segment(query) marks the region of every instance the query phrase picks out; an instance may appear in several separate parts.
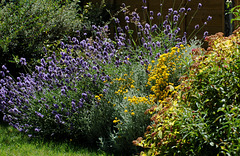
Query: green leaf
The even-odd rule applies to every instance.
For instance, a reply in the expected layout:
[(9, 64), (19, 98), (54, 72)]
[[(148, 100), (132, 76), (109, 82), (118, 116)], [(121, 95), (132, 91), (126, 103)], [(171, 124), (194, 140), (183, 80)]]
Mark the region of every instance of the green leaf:
[(163, 133), (162, 132), (160, 129), (158, 133), (159, 138), (162, 138)]

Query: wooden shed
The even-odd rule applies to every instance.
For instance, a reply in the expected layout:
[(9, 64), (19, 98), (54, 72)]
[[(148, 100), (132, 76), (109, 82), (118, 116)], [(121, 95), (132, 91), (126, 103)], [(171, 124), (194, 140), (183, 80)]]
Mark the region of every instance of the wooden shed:
[[(111, 12), (115, 12), (120, 9), (120, 7), (124, 2), (126, 5), (131, 7), (129, 9), (133, 11), (133, 10), (137, 9), (137, 12), (141, 15), (139, 16), (143, 16), (142, 11), (142, 7), (143, 5), (147, 6), (147, 10), (149, 11), (153, 11), (155, 13), (155, 17), (158, 12), (160, 12), (160, 6), (162, 3), (162, 12), (161, 12), (163, 16), (167, 14), (169, 8), (179, 9), (179, 6), (186, 6), (186, 8), (190, 8), (192, 9), (186, 17), (181, 28), (189, 34), (194, 30), (195, 25), (199, 24), (200, 26), (204, 24), (207, 20), (208, 16), (212, 16), (212, 21), (208, 22), (206, 26), (198, 33), (198, 37), (202, 36), (204, 32), (208, 30), (209, 34), (214, 34), (218, 32), (224, 32), (226, 36), (227, 35), (231, 34), (233, 28), (231, 27), (234, 26), (230, 23), (230, 19), (229, 15), (226, 15), (226, 8), (225, 1), (227, 0), (145, 0), (148, 2), (144, 5), (143, 0), (105, 0), (106, 3), (111, 5)], [(240, 4), (240, 0), (231, 0), (233, 1), (233, 5), (238, 5)], [(118, 16), (120, 20), (124, 20), (124, 18), (123, 14), (119, 14), (119, 16)], [(102, 1), (100, 0), (87, 0), (94, 3), (98, 2), (98, 3)], [(202, 6), (199, 10), (198, 7), (199, 3), (201, 2)], [(193, 15), (195, 14), (195, 10), (198, 10), (195, 16)], [(193, 20), (191, 20), (193, 16), (194, 16)]]

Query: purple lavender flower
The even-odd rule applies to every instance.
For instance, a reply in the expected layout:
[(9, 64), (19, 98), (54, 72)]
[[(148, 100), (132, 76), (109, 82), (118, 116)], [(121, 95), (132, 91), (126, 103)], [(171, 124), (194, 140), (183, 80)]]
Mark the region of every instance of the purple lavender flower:
[(4, 65), (2, 65), (2, 69), (5, 71), (7, 71), (7, 67)]
[(166, 20), (164, 20), (163, 24), (163, 28), (164, 26), (165, 28), (168, 23), (168, 21)]
[(49, 105), (45, 104), (44, 104), (47, 110), (48, 109), (50, 108)]
[(166, 30), (170, 30), (171, 28), (171, 26), (170, 25), (166, 25)]
[(153, 16), (154, 14), (154, 12), (152, 11), (150, 11), (150, 15)]
[(196, 26), (195, 24), (195, 29), (199, 29), (199, 24), (197, 24)]
[(166, 15), (165, 18), (167, 21), (169, 19), (169, 15)]
[(61, 119), (59, 114), (56, 114), (55, 116), (55, 120), (56, 119), (58, 123), (61, 123)]
[(43, 50), (46, 54), (47, 52), (47, 50), (45, 46), (44, 45)]
[(146, 30), (147, 29), (150, 30), (150, 26), (147, 22), (145, 25)]
[(127, 16), (125, 16), (125, 20), (128, 24), (129, 22), (129, 17)]
[(173, 16), (173, 21), (176, 22), (178, 21), (178, 16), (176, 15)]
[(82, 93), (82, 96), (86, 99), (87, 98), (87, 94), (86, 93)]
[(116, 21), (114, 22), (118, 24), (119, 23), (120, 23), (119, 19), (117, 18), (113, 19)]
[(207, 21), (211, 21), (212, 20), (212, 16), (208, 16)]
[(203, 6), (202, 5), (200, 2), (198, 5), (198, 9), (199, 9)]
[(158, 40), (156, 43), (157, 47), (159, 47), (160, 49), (161, 45), (161, 44)]
[(78, 30), (76, 32), (78, 37), (79, 36), (80, 38), (80, 31)]
[(147, 43), (145, 43), (144, 42), (143, 47), (147, 49)]
[(185, 12), (186, 9), (183, 7), (181, 8), (180, 8), (179, 12), (181, 13)]
[[(0, 75), (3, 77), (5, 77), (5, 73), (2, 71), (0, 71)], [(3, 80), (2, 79), (2, 81), (3, 81)]]
[(36, 115), (42, 118), (45, 116), (40, 113), (36, 111), (35, 110)]
[(203, 35), (203, 37), (204, 39), (207, 35), (208, 37), (208, 31), (205, 31)]
[(36, 133), (37, 132), (40, 132), (41, 129), (39, 128), (35, 128)]
[(26, 66), (27, 64), (26, 59), (24, 58), (20, 58), (19, 62), (21, 63), (19, 64)]
[(58, 109), (60, 107), (56, 104), (53, 104), (54, 108)]
[(159, 58), (161, 54), (159, 53), (157, 53), (155, 57), (155, 59), (158, 59)]

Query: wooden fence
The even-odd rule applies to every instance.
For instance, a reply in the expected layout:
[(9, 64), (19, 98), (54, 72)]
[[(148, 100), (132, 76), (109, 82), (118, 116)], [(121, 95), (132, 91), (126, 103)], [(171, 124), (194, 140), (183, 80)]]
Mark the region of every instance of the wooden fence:
[[(201, 37), (206, 30), (210, 33), (208, 34), (214, 34), (218, 32), (226, 32), (226, 22), (228, 22), (225, 18), (225, 0), (190, 0), (192, 1), (187, 3), (188, 0), (147, 0), (147, 2), (146, 6), (148, 7), (148, 11), (154, 11), (155, 15), (155, 19), (156, 19), (156, 15), (160, 10), (160, 3), (164, 1), (163, 6), (162, 15), (166, 15), (168, 11), (168, 8), (172, 8), (173, 6), (173, 2), (175, 1), (174, 9), (178, 9), (180, 5), (185, 6), (186, 4), (186, 8), (191, 8), (192, 10), (187, 16), (185, 19), (181, 28), (189, 34), (194, 30), (195, 25), (199, 24), (200, 26), (204, 24), (207, 20), (207, 16), (212, 16), (212, 21), (208, 22), (208, 24), (200, 31), (199, 32), (197, 36)], [(123, 2), (124, 3), (131, 8), (128, 9), (132, 10), (137, 9), (137, 12), (141, 15), (139, 16), (143, 16), (142, 11), (142, 7), (143, 3), (142, 0), (104, 0), (107, 2), (106, 3), (110, 4), (113, 12), (119, 9)], [(197, 9), (199, 3), (203, 4), (202, 5), (201, 10), (200, 8), (192, 21), (191, 20), (191, 19)], [(124, 18), (123, 14), (119, 14), (119, 19), (123, 21), (125, 19)], [(96, 2), (100, 3), (102, 1), (100, 0), (87, 0), (94, 3)], [(235, 5), (236, 5), (240, 4), (240, 0), (235, 0)]]

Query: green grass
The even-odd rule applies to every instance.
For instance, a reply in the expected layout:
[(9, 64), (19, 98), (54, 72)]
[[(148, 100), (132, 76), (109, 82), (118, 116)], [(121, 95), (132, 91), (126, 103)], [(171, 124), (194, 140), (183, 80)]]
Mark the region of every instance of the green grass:
[(40, 139), (31, 139), (22, 133), (18, 132), (17, 130), (12, 127), (5, 124), (0, 123), (0, 155), (3, 156), (76, 156), (104, 156), (109, 155), (101, 151), (95, 150), (97, 149), (73, 145), (74, 144), (69, 141), (62, 142), (44, 141)]

